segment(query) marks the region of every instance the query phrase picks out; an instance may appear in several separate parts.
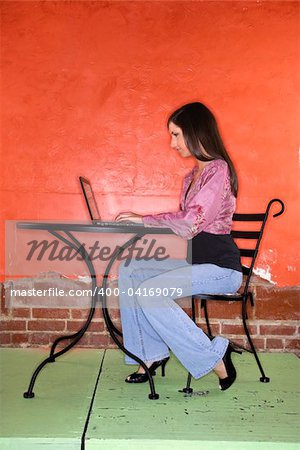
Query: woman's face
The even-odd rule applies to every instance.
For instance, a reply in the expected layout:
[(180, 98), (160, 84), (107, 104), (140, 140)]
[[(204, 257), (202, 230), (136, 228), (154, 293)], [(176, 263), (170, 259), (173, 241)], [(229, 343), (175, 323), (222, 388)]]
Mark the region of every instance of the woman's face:
[(173, 149), (177, 150), (179, 154), (183, 157), (187, 157), (192, 156), (185, 143), (184, 137), (183, 134), (182, 129), (176, 125), (172, 122), (170, 122), (169, 126), (169, 130), (171, 137), (171, 141), (170, 145)]

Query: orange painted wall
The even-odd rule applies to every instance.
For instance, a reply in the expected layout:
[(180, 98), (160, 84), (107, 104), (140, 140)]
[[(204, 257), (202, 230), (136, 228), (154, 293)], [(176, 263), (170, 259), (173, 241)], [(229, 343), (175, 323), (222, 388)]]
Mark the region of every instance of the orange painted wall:
[[(4, 244), (4, 220), (13, 219), (82, 219), (87, 217), (76, 177), (80, 174), (88, 176), (93, 182), (104, 217), (111, 218), (120, 210), (134, 210), (141, 213), (176, 210), (183, 175), (192, 165), (171, 151), (165, 124), (168, 114), (183, 103), (196, 100), (203, 101), (215, 112), (225, 141), (236, 165), (240, 181), (239, 210), (256, 211), (262, 209), (271, 197), (280, 197), (286, 204), (285, 215), (271, 221), (257, 267), (279, 286), (297, 285), (297, 229), (295, 224), (299, 224), (297, 176), (298, 165), (299, 91), (298, 2), (196, 1), (173, 2), (85, 1), (17, 2), (4, 0), (1, 4), (2, 15), (1, 142), (3, 161), (1, 169), (1, 245)], [(4, 250), (1, 255), (1, 268), (4, 273)]]

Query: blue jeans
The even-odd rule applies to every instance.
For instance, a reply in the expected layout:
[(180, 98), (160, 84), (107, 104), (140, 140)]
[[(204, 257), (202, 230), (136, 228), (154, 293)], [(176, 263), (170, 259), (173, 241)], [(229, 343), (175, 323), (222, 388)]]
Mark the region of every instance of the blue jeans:
[[(180, 297), (186, 297), (194, 294), (209, 293), (213, 294), (224, 293), (235, 293), (242, 284), (242, 273), (228, 268), (224, 268), (211, 264), (189, 264), (184, 260), (173, 259), (159, 260), (136, 260), (132, 259), (127, 268), (123, 262), (119, 268), (119, 297), (124, 347), (144, 361), (156, 361), (168, 357), (170, 349), (187, 370), (197, 379), (212, 371), (224, 356), (228, 345), (228, 339), (218, 336), (211, 341), (206, 335), (193, 321), (174, 300)], [(129, 364), (138, 364), (135, 360), (126, 355), (125, 362)]]

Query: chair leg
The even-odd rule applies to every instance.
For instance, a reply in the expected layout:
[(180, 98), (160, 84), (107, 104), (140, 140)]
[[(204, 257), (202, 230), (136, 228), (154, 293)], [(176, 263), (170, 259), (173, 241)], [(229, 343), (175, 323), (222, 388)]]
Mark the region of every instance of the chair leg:
[(246, 335), (253, 354), (261, 374), (260, 381), (264, 383), (268, 383), (271, 379), (265, 375), (263, 368), (261, 364), (254, 345), (249, 332), (247, 325), (247, 306), (246, 301), (247, 303), (247, 298), (244, 298), (242, 302), (242, 317), (244, 329)]
[(191, 375), (192, 374), (188, 373), (187, 384), (186, 382), (186, 387), (185, 387), (181, 390), (177, 391), (180, 392), (188, 393), (189, 394), (193, 392), (193, 388), (190, 387), (191, 383)]
[(201, 300), (201, 306), (204, 310), (204, 312), (206, 324), (208, 335), (211, 338), (213, 338), (212, 332), (210, 326), (208, 315), (207, 304), (206, 300)]
[(254, 307), (254, 301), (252, 292), (250, 292), (248, 293), (251, 306)]
[(196, 322), (195, 307), (195, 299), (196, 298), (192, 297), (192, 319), (194, 322), (195, 324)]
[[(185, 387), (181, 390), (178, 391), (181, 392), (187, 393), (189, 394), (193, 392), (193, 389), (190, 387), (191, 383), (191, 375), (192, 374), (188, 373), (187, 381), (186, 383), (186, 387)], [(196, 324), (195, 306), (195, 298), (192, 296), (191, 300), (192, 304), (192, 319)]]

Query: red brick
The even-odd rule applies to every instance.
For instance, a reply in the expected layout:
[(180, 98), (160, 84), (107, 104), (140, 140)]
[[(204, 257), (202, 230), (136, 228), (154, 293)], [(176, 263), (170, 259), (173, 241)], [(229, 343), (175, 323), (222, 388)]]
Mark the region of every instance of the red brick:
[(10, 313), (10, 310), (4, 306), (2, 307), (1, 308), (1, 316), (8, 317), (9, 317)]
[[(52, 345), (56, 339), (61, 337), (65, 337), (69, 335), (69, 333), (65, 332), (63, 333), (50, 333), (49, 336), (50, 345)], [(82, 343), (86, 346), (89, 342), (89, 333), (85, 333), (83, 337), (80, 340), (74, 347), (80, 346), (81, 342)], [(61, 349), (64, 348), (69, 345), (72, 341), (72, 339), (65, 339), (62, 341), (60, 341), (57, 347), (57, 349)]]
[(32, 344), (45, 345), (49, 344), (49, 334), (45, 333), (29, 333), (29, 343)]
[(90, 345), (90, 337), (89, 333), (85, 333), (80, 340), (76, 346), (79, 345), (79, 346), (82, 345)]
[[(49, 342), (50, 347), (54, 342), (57, 339), (68, 335), (68, 333), (64, 332), (63, 333), (59, 332), (57, 333), (50, 333), (48, 334)], [(71, 341), (70, 339), (66, 339), (64, 340), (59, 342), (57, 349), (60, 349), (65, 347), (71, 343)]]
[[(89, 313), (89, 309), (70, 309), (72, 319), (86, 319), (88, 317)], [(96, 311), (95, 312), (96, 314)], [(94, 316), (95, 318), (95, 315)]]
[(290, 320), (298, 320), (300, 317), (300, 305), (299, 290), (291, 287), (285, 288), (264, 287), (258, 286), (256, 288), (257, 295), (256, 296), (256, 317), (259, 319)]
[(260, 325), (260, 334), (263, 335), (291, 335), (296, 334), (297, 328), (296, 326), (278, 325)]
[(57, 309), (39, 308), (33, 308), (32, 311), (32, 317), (35, 318), (56, 318), (67, 319), (70, 317), (70, 313), (69, 309), (63, 309), (55, 308)]
[(6, 320), (1, 322), (0, 327), (2, 330), (15, 331), (25, 331), (26, 329), (26, 320)]
[[(102, 308), (97, 306), (97, 308), (95, 310), (93, 318), (95, 320), (99, 319), (97, 320), (103, 319), (103, 313)], [(85, 313), (82, 317), (84, 318), (88, 317), (89, 312), (86, 308)], [(110, 315), (110, 311), (109, 309), (109, 313)]]
[[(121, 320), (119, 319), (114, 319), (113, 322), (114, 326), (121, 332), (122, 332), (122, 327)], [(103, 320), (103, 329), (101, 330), (91, 330), (93, 331), (100, 332), (98, 331), (102, 332), (106, 332), (109, 333), (108, 328), (107, 328), (105, 323)], [(89, 330), (90, 332), (90, 329)]]
[[(241, 318), (241, 302), (234, 302), (228, 303), (230, 302), (212, 301), (207, 301), (208, 318), (231, 319)], [(250, 320), (253, 316), (253, 309), (249, 305), (248, 310)], [(205, 310), (201, 309), (200, 314), (204, 319), (204, 311)]]
[[(258, 350), (264, 350), (266, 349), (265, 340), (266, 339), (258, 338), (252, 338), (252, 341), (257, 351)], [(250, 349), (250, 346), (247, 337), (245, 341), (246, 343), (245, 347), (249, 349)]]
[[(87, 333), (78, 341), (77, 342), (73, 348), (76, 348), (84, 345), (85, 346), (89, 345), (89, 336)], [(57, 352), (71, 344), (72, 340), (73, 339), (66, 339), (64, 340), (59, 342), (58, 346), (57, 346), (55, 351)], [(59, 333), (57, 334), (50, 334), (49, 337), (49, 346), (51, 347), (57, 338), (64, 336), (64, 335)]]
[(296, 339), (286, 339), (285, 342), (285, 348), (288, 349), (299, 350), (300, 348), (300, 339), (298, 338)]
[(76, 345), (76, 347), (85, 346), (89, 346), (90, 344), (90, 335), (89, 333), (85, 333), (83, 336)]
[[(213, 335), (215, 336), (220, 334), (221, 326), (219, 322), (215, 323), (214, 321), (214, 323), (210, 323), (210, 327)], [(204, 319), (201, 319), (196, 322), (199, 327), (206, 333), (207, 333), (207, 328), (206, 323)]]
[(28, 322), (28, 330), (39, 331), (60, 331), (64, 330), (65, 326), (65, 321), (61, 320), (31, 320), (29, 321)]
[(107, 348), (110, 343), (110, 339), (108, 335), (106, 334), (98, 334), (92, 333), (94, 334), (90, 334), (90, 337), (89, 341), (90, 345), (91, 345), (102, 348)]
[[(88, 317), (90, 310), (88, 309), (71, 309), (71, 315), (72, 319), (85, 319)], [(116, 320), (120, 319), (120, 310), (118, 309), (109, 309), (109, 314), (112, 320)], [(93, 320), (103, 320), (103, 314), (102, 309), (98, 306), (96, 307), (94, 315)]]
[[(58, 338), (67, 336), (68, 335), (63, 332), (54, 333), (48, 332), (50, 333), (44, 333), (39, 336), (36, 332), (36, 336), (37, 335), (34, 339), (34, 343), (38, 345), (48, 345), (50, 349), (54, 343)], [(56, 352), (61, 350), (66, 347), (71, 343), (71, 339), (65, 339), (62, 341), (60, 341), (55, 350)], [(76, 343), (75, 348), (79, 345), (77, 344)], [(44, 334), (44, 339), (43, 337)]]
[(0, 286), (1, 296), (1, 315), (7, 316), (9, 315), (9, 311), (7, 307), (6, 309), (5, 294), (5, 290), (3, 285), (1, 282)]
[(283, 339), (277, 339), (273, 338), (271, 339), (267, 338), (266, 341), (266, 348), (269, 349), (282, 349), (284, 348), (284, 344)]
[(12, 333), (11, 338), (12, 343), (13, 345), (24, 344), (24, 343), (28, 344), (29, 340), (29, 336), (26, 332), (26, 334), (22, 333)]
[[(120, 318), (120, 310), (118, 309), (109, 309), (108, 311), (111, 318), (112, 319), (116, 319)], [(102, 315), (102, 310), (101, 313)]]
[[(183, 311), (191, 318), (192, 318), (192, 309), (188, 307), (182, 307)], [(197, 316), (196, 317), (197, 319)]]
[[(215, 336), (220, 334), (221, 332), (221, 324), (219, 323), (212, 323), (214, 324), (210, 324), (211, 330), (213, 335)], [(206, 328), (205, 329), (206, 331)]]
[[(223, 323), (221, 329), (221, 333), (224, 335), (232, 334), (235, 335), (244, 335), (245, 333), (243, 325), (237, 324), (231, 324)], [(248, 325), (248, 329), (251, 335), (252, 336), (257, 334), (257, 325)]]
[(88, 329), (89, 332), (101, 332), (105, 331), (104, 321), (103, 320), (100, 322), (94, 322), (96, 321), (91, 322), (91, 323)]
[[(67, 330), (70, 331), (79, 331), (83, 326), (85, 322), (83, 321), (68, 321), (67, 324)], [(104, 322), (102, 321), (100, 322), (96, 322), (92, 321), (89, 326), (88, 331), (91, 332), (91, 331), (98, 332), (103, 332), (104, 330)]]
[(0, 345), (2, 346), (9, 345), (11, 342), (11, 334), (9, 333), (0, 333)]
[(13, 308), (11, 313), (13, 317), (17, 317), (30, 318), (30, 309), (28, 308)]

